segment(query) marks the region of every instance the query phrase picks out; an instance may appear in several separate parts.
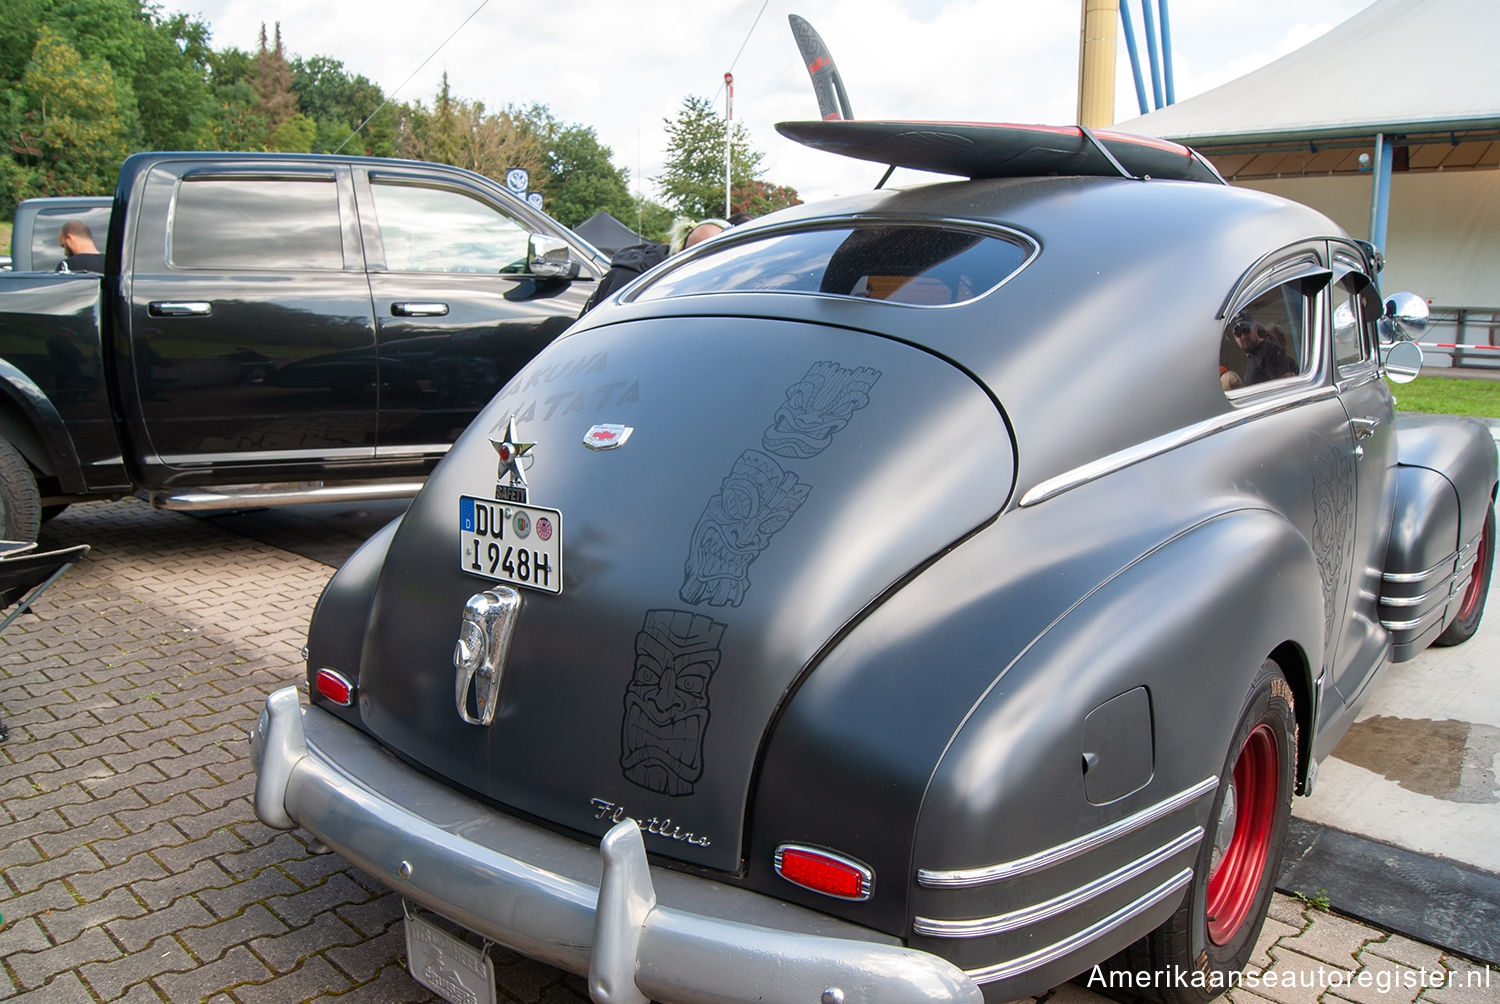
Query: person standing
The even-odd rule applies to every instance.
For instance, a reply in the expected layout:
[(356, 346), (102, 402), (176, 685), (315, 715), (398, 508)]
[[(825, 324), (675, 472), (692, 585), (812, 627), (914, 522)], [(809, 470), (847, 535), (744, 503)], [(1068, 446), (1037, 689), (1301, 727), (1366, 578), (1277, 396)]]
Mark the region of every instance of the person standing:
[(64, 223), (60, 229), (58, 238), (59, 246), (63, 249), (65, 256), (56, 269), (60, 272), (85, 272), (102, 273), (104, 269), (104, 257), (95, 244), (90, 228), (81, 220), (73, 219)]

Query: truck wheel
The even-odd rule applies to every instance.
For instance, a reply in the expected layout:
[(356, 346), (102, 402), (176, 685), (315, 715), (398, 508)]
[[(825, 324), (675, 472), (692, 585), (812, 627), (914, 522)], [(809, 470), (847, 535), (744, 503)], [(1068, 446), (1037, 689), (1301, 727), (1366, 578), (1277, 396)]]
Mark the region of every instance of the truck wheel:
[(1491, 501), (1486, 517), (1479, 546), (1479, 552), (1468, 584), (1461, 600), (1458, 614), (1449, 625), (1432, 643), (1436, 646), (1451, 646), (1466, 642), (1477, 630), (1483, 613), (1486, 594), (1491, 580), (1494, 560), (1496, 519), (1495, 506)]
[(40, 498), (35, 477), (28, 463), (9, 441), (0, 437), (0, 539), (32, 541), (37, 538), (41, 520)]
[(1248, 963), (1268, 911), (1280, 865), (1290, 813), (1296, 755), (1296, 724), (1292, 692), (1275, 661), (1268, 660), (1262, 665), (1246, 699), (1215, 794), (1188, 894), (1171, 918), (1124, 954), (1122, 961), (1137, 968), (1158, 970), (1162, 977), (1150, 991), (1171, 1004), (1201, 1004), (1218, 996)]

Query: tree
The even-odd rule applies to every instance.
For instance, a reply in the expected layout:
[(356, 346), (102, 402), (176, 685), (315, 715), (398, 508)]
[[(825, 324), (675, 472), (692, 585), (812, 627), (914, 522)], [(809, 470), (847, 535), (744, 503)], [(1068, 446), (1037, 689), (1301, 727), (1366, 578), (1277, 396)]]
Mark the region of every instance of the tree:
[(731, 215), (743, 212), (758, 217), (781, 209), (800, 204), (801, 200), (795, 189), (788, 186), (775, 185), (762, 180), (756, 180), (748, 183), (735, 185), (731, 190)]
[(58, 33), (43, 25), (20, 82), (21, 111), (12, 118), (17, 130), (12, 138), (13, 164), (5, 173), (6, 190), (0, 193), (0, 204), (9, 211), (19, 199), (45, 195), (105, 194), (112, 191), (119, 165), (128, 151), (124, 118), (117, 102), (119, 87), (108, 63), (84, 61), (76, 50)]
[(268, 45), (266, 29), (262, 23), (253, 87), (256, 97), (255, 110), (263, 125), (262, 145), (265, 149), (295, 152), (309, 152), (316, 134), (316, 122), (298, 112), (298, 99), (292, 88), (292, 69), (285, 58), (279, 22), (275, 24), (274, 47)]
[[(653, 179), (663, 192), (668, 206), (677, 212), (695, 219), (722, 215), (725, 207), (725, 124), (707, 99), (691, 96), (685, 98), (675, 120), (665, 120), (668, 137), (665, 171)], [(731, 191), (761, 178), (764, 155), (751, 147), (749, 135), (741, 123), (734, 123), (730, 178)]]
[(592, 127), (560, 123), (545, 105), (534, 104), (526, 109), (512, 112), (520, 124), (532, 134), (543, 151), (545, 174), (543, 178), (532, 177), (532, 189), (543, 192), (548, 212), (567, 226), (576, 226), (602, 209), (625, 221), (636, 217), (636, 205), (628, 190), (628, 174), (612, 163), (610, 148), (600, 144)]
[[(305, 60), (295, 56), (291, 61), (293, 90), (296, 94), (300, 112), (317, 122), (313, 151), (332, 152), (341, 146), (344, 153), (390, 156), (394, 151), (395, 107), (387, 106), (381, 89), (362, 75), (351, 76), (340, 61), (326, 56), (315, 56)], [(353, 134), (363, 123), (365, 127), (357, 134)]]

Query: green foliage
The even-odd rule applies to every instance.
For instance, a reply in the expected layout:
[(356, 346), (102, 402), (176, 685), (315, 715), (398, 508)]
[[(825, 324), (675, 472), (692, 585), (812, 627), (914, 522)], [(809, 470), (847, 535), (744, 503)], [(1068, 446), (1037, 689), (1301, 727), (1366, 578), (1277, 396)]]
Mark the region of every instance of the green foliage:
[(648, 199), (638, 199), (635, 208), (627, 216), (615, 215), (623, 222), (632, 227), (645, 239), (664, 244), (669, 243), (670, 230), (675, 214), (665, 206)]
[(788, 186), (775, 185), (759, 179), (751, 182), (734, 186), (731, 191), (731, 215), (743, 212), (758, 217), (781, 209), (800, 204), (801, 200), (795, 189)]
[[(665, 120), (668, 138), (665, 172), (653, 179), (662, 190), (668, 206), (680, 214), (696, 219), (725, 215), (725, 123), (707, 99), (690, 96), (685, 98), (675, 120)], [(730, 190), (747, 186), (763, 174), (763, 154), (751, 147), (748, 131), (738, 121), (733, 127)]]
[(362, 76), (350, 74), (337, 57), (289, 55), (278, 24), (270, 34), (264, 25), (255, 49), (210, 48), (210, 26), (183, 14), (164, 14), (154, 0), (0, 0), (0, 198), (0, 217), (10, 216), (18, 200), (39, 195), (105, 194), (112, 191), (120, 161), (131, 152), (144, 149), (332, 151), (436, 160), (476, 170), (499, 181), (510, 167), (526, 167), (549, 212), (573, 226), (602, 208), (634, 225), (639, 217), (659, 236), (664, 235), (671, 212), (652, 203), (638, 209), (628, 190), (628, 179), (588, 125), (557, 122), (545, 105), (495, 110), (453, 94), (446, 79), (432, 103), (388, 104), (379, 86)]
[(1455, 377), (1430, 375), (1432, 371), (1426, 370), (1414, 383), (1391, 385), (1398, 410), (1434, 414), (1457, 415), (1484, 418), (1500, 418), (1500, 380), (1459, 378)]
[(569, 227), (576, 226), (603, 209), (624, 222), (635, 215), (635, 201), (629, 193), (627, 173), (612, 164), (612, 150), (600, 143), (592, 127), (558, 122), (545, 105), (534, 104), (524, 110), (509, 110), (522, 128), (533, 137), (542, 153), (544, 177), (533, 176), (531, 190), (543, 192), (545, 209), (554, 217)]

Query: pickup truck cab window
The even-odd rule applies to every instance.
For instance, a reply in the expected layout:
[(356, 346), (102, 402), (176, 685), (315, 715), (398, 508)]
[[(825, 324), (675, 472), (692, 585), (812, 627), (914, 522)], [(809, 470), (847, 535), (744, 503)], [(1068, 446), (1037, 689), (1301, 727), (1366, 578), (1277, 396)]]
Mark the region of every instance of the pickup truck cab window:
[(417, 185), (384, 183), (372, 180), (371, 185), (387, 269), (397, 271), (484, 273), (525, 272), (529, 230), (490, 205), (457, 191)]
[(189, 268), (288, 268), (339, 269), (344, 267), (337, 184), (330, 178), (184, 178), (177, 191), (170, 233), (170, 258), (173, 266)]

